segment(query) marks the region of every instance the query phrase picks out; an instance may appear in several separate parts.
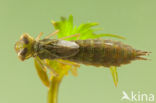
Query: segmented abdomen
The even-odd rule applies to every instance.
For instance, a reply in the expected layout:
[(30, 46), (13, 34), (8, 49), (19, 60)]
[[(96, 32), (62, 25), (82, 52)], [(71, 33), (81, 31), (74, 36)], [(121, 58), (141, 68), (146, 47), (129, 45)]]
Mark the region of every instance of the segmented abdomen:
[(139, 56), (144, 55), (146, 55), (147, 52), (142, 51), (133, 49), (131, 46), (123, 44), (123, 43), (115, 41), (109, 40), (96, 39), (93, 39), (89, 40), (80, 40), (74, 41), (80, 46), (79, 51), (75, 56), (69, 58), (67, 59), (76, 62), (90, 65), (99, 66), (103, 66), (107, 67), (114, 66), (120, 66), (122, 64), (126, 64), (131, 63), (129, 62), (133, 60), (140, 59), (145, 60), (145, 58)]

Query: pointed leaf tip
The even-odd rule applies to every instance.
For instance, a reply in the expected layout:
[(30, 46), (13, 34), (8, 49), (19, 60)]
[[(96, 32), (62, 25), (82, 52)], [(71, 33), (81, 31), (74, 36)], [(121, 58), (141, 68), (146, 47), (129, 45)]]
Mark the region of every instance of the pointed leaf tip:
[(115, 87), (117, 87), (118, 83), (118, 79), (117, 68), (115, 66), (111, 66), (113, 67), (110, 67), (110, 71), (111, 71), (114, 83)]

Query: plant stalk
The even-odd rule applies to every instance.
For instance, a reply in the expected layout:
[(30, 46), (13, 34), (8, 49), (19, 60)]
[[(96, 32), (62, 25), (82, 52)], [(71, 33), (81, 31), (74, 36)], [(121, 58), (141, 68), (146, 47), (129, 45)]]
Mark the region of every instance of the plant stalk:
[(50, 83), (50, 87), (48, 93), (48, 103), (58, 103), (58, 92), (60, 83), (62, 79), (62, 77), (54, 77), (54, 75), (51, 79)]

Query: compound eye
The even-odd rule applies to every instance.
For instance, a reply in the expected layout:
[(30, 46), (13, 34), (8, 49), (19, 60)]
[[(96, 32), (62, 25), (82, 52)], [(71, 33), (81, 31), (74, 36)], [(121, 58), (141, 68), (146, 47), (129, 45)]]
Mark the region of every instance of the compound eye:
[(24, 49), (19, 52), (18, 51), (18, 56), (20, 60), (24, 61), (25, 60), (28, 49), (26, 48), (24, 48)]
[(25, 56), (28, 50), (27, 48), (24, 48), (20, 53), (21, 56)]
[(25, 44), (28, 44), (29, 42), (28, 38), (25, 36), (24, 35), (23, 39), (22, 39)]

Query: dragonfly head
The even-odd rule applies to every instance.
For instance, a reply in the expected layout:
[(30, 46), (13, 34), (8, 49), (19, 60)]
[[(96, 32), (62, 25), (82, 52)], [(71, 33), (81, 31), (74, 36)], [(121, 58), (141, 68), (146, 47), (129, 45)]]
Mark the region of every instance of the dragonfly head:
[(16, 42), (15, 47), (14, 46), (16, 53), (17, 53), (20, 60), (23, 61), (26, 59), (27, 59), (33, 56), (33, 47), (35, 40), (28, 34), (23, 34), (20, 38), (20, 40)]

